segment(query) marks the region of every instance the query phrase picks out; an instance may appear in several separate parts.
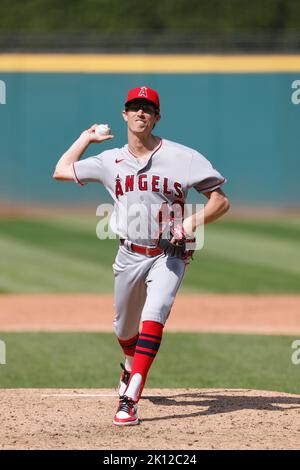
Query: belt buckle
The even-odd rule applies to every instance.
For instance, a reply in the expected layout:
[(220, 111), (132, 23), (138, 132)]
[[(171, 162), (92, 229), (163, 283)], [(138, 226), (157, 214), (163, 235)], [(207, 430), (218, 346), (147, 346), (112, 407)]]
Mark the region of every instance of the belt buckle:
[(146, 256), (151, 257), (150, 250), (152, 249), (150, 247), (146, 246)]

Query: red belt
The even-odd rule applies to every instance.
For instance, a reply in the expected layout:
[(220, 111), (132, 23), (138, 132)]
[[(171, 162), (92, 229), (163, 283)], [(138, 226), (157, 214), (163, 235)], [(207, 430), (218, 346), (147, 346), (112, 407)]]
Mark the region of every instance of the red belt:
[[(129, 242), (128, 243), (128, 244), (130, 248), (133, 252), (135, 252), (146, 255), (147, 256), (152, 257), (160, 255), (163, 251), (162, 249), (155, 247), (153, 248), (139, 245)], [(125, 239), (120, 239), (120, 242), (122, 246), (126, 246), (125, 241)]]

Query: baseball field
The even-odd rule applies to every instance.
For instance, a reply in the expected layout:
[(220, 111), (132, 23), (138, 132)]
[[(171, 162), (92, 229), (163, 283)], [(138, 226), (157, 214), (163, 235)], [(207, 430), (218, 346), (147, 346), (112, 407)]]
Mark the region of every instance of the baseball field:
[(299, 250), (300, 222), (296, 216), (227, 217), (206, 228), (204, 249), (197, 254), (189, 266), (181, 289), (166, 327), (160, 352), (150, 372), (143, 398), (140, 403), (141, 427), (117, 429), (111, 424), (117, 403), (116, 387), (119, 377), (120, 350), (113, 332), (113, 275), (111, 267), (117, 247), (117, 240), (99, 241), (95, 234), (97, 218), (90, 215), (70, 216), (47, 213), (27, 215), (12, 212), (0, 217), (0, 340), (4, 342), (6, 350), (6, 364), (0, 364), (1, 415), (7, 417), (0, 427), (0, 448), (101, 449), (211, 449), (298, 448), (300, 443), (300, 366), (294, 342), (300, 338), (300, 254)]
[[(255, 2), (163, 0), (158, 2), (87, 0), (56, 2), (48, 0), (28, 0), (19, 15), (19, 0), (1, 2), (0, 31), (0, 450), (73, 449), (109, 450), (300, 449), (300, 209), (299, 172), (300, 50), (300, 3), (294, 0)], [(197, 170), (196, 155), (172, 142), (200, 152), (227, 181), (223, 188), (230, 202), (230, 211), (205, 228), (204, 248), (193, 255), (163, 333), (162, 343), (149, 374), (139, 405), (140, 425), (119, 427), (112, 425), (119, 401), (117, 391), (123, 358), (114, 330), (114, 278), (112, 266), (118, 247), (118, 240), (98, 240), (96, 207), (113, 200), (131, 206), (130, 194), (144, 205), (157, 196), (165, 202), (171, 187), (191, 188), (186, 202), (207, 203), (207, 198), (196, 191), (213, 183), (205, 163)], [(64, 181), (71, 179), (70, 163), (116, 148), (106, 172), (106, 156), (87, 180), (104, 184), (78, 185)], [(103, 143), (86, 133), (95, 124), (108, 123), (114, 139)], [(171, 299), (172, 282), (168, 271), (157, 294), (166, 312), (166, 298)], [(157, 350), (160, 333), (145, 330), (148, 355), (151, 359)], [(152, 176), (152, 185), (131, 191), (141, 169)], [(229, 205), (221, 193), (209, 210), (219, 216)], [(138, 161), (123, 161), (119, 154), (125, 144)], [(137, 168), (136, 163), (151, 155), (154, 165)], [(125, 199), (119, 201), (119, 187), (125, 178)], [(118, 300), (128, 292), (123, 284), (118, 290)], [(128, 92), (139, 101), (128, 107)], [(146, 119), (130, 120), (142, 110)], [(156, 179), (165, 181), (157, 195)], [(138, 97), (130, 93), (138, 88)]]

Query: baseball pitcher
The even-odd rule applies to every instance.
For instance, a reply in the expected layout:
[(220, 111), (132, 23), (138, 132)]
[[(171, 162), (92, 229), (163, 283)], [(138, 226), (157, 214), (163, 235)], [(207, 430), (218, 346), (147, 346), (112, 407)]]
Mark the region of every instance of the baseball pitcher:
[[(193, 252), (192, 246), (197, 226), (215, 221), (230, 209), (228, 199), (220, 188), (226, 180), (203, 155), (193, 149), (154, 135), (152, 130), (161, 118), (159, 95), (155, 90), (143, 86), (129, 90), (124, 106), (123, 117), (128, 129), (128, 143), (122, 147), (103, 151), (98, 155), (80, 160), (90, 143), (102, 143), (113, 138), (109, 127), (94, 125), (84, 131), (58, 161), (53, 177), (58, 180), (73, 181), (82, 186), (90, 182), (100, 183), (107, 189), (114, 201), (115, 211), (110, 224), (120, 240), (120, 244), (113, 267), (115, 281), (114, 290), (114, 303), (115, 311), (114, 328), (125, 358), (119, 382), (119, 404), (113, 421), (115, 425), (122, 426), (139, 424), (137, 405), (142, 393), (150, 367), (160, 347), (164, 327)], [(193, 187), (206, 196), (207, 201), (202, 210), (186, 217), (174, 217), (174, 205), (183, 207), (189, 190)], [(143, 208), (139, 231), (130, 230), (129, 211), (136, 204)]]

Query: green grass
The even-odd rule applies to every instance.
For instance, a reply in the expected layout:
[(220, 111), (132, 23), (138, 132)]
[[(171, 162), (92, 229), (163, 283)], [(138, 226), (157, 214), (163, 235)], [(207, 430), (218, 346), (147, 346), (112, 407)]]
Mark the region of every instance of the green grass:
[[(69, 217), (41, 219), (0, 219), (0, 293), (29, 292), (111, 292), (113, 288), (113, 280), (112, 265), (118, 245), (116, 240), (99, 240), (96, 236), (96, 225), (99, 219), (78, 216), (77, 219)], [(188, 268), (181, 288), (181, 292), (266, 293), (300, 293), (300, 221), (292, 218), (287, 220), (250, 221), (225, 219), (205, 227), (205, 248), (198, 252)]]
[(70, 219), (46, 220), (19, 220), (0, 220), (0, 256), (1, 262), (0, 283), (0, 292), (109, 292), (113, 285), (113, 275), (111, 266), (117, 245), (117, 241), (111, 240), (103, 242), (96, 237), (96, 227), (97, 219), (86, 219), (78, 218), (78, 221)]
[[(222, 334), (167, 333), (164, 337), (161, 348), (150, 372), (147, 383), (148, 387), (192, 388), (245, 388), (300, 393), (300, 365), (293, 365), (291, 361), (293, 337), (281, 336)], [(6, 342), (7, 365), (0, 365), (0, 388), (36, 387), (63, 388), (96, 387), (115, 387), (119, 377), (119, 363), (122, 358), (121, 350), (114, 335), (108, 333), (0, 333), (0, 338)]]

